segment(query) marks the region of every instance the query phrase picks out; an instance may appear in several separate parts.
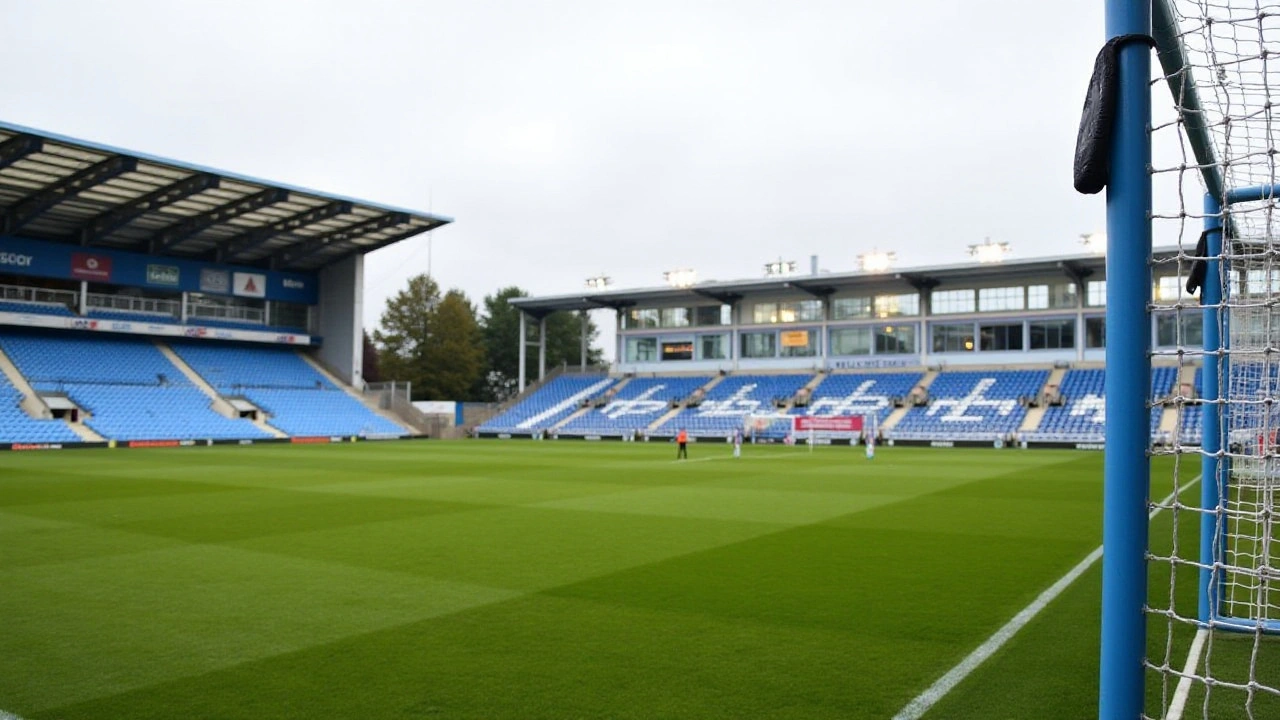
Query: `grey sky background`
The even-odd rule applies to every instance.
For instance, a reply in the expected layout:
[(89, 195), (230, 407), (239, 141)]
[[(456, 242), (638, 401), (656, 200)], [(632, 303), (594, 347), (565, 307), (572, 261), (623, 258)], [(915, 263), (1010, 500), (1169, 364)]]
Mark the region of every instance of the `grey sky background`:
[[(1103, 39), (1102, 3), (1043, 4), (1014, 0), (879, 2), (612, 2), (154, 1), (0, 0), (7, 32), (0, 50), (0, 117), (10, 122), (286, 183), (449, 215), (458, 220), (432, 238), (432, 272), (443, 286), (462, 288), (476, 303), (499, 287), (517, 284), (538, 295), (576, 292), (588, 276), (607, 273), (618, 287), (659, 286), (664, 270), (689, 266), (704, 280), (760, 277), (763, 263), (781, 258), (807, 266), (812, 254), (830, 271), (854, 270), (858, 254), (877, 248), (896, 251), (900, 267), (965, 261), (967, 245), (990, 239), (1011, 243), (1015, 258), (1080, 252), (1079, 235), (1103, 228), (1103, 200), (1076, 195), (1070, 184), (1074, 137), (1092, 60)], [(376, 324), (385, 300), (428, 265), (426, 236), (370, 254), (366, 266), (366, 325)], [(612, 314), (596, 318), (609, 331)]]

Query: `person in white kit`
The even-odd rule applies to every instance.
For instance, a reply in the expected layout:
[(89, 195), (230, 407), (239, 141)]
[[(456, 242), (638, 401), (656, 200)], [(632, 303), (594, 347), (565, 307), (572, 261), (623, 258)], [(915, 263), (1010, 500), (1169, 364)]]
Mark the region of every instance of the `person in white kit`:
[(739, 428), (734, 431), (733, 440), (733, 457), (740, 457), (743, 438), (743, 432), (741, 428)]

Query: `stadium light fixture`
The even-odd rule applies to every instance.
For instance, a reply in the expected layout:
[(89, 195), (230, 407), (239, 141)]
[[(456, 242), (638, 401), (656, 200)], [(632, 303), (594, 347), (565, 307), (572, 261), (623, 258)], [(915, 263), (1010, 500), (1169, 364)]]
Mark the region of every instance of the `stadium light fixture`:
[(663, 276), (666, 283), (672, 287), (681, 288), (689, 287), (696, 284), (696, 271), (692, 269), (678, 269), (664, 272)]
[(1081, 244), (1085, 246), (1087, 250), (1094, 254), (1102, 255), (1106, 253), (1107, 237), (1104, 232), (1093, 232), (1080, 234)]
[(884, 252), (877, 250), (859, 255), (858, 259), (861, 270), (865, 272), (878, 273), (887, 271), (896, 261), (896, 252)]
[(612, 279), (608, 276), (601, 274), (602, 275), (586, 278), (586, 288), (594, 290), (603, 290), (612, 284)]
[(763, 266), (767, 277), (775, 277), (792, 275), (796, 273), (798, 267), (796, 261), (785, 261), (780, 258), (776, 261), (767, 263)]
[(994, 243), (988, 237), (983, 243), (977, 244), (969, 245), (969, 254), (977, 259), (979, 263), (997, 263), (1002, 261), (1005, 255), (1009, 254), (1011, 251), (1010, 245), (1006, 242)]

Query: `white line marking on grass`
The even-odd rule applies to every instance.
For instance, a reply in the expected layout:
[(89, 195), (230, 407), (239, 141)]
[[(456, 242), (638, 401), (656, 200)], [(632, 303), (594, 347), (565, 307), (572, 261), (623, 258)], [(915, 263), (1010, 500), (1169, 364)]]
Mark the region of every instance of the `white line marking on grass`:
[(13, 714), (0, 710), (0, 720), (23, 720), (23, 718)]
[[(1099, 546), (1060, 579), (1047, 589), (953, 668), (915, 698), (894, 716), (893, 720), (918, 720), (930, 709), (973, 671), (988, 659), (1089, 568), (1102, 556), (1103, 548)], [(1163, 507), (1199, 480), (1198, 475), (1158, 504)], [(1154, 518), (1162, 508), (1158, 507), (1149, 513), (1149, 518)]]
[(1192, 683), (1192, 676), (1196, 671), (1209, 631), (1205, 628), (1199, 628), (1192, 644), (1178, 684), (1164, 720), (1181, 720), (1189, 694)]

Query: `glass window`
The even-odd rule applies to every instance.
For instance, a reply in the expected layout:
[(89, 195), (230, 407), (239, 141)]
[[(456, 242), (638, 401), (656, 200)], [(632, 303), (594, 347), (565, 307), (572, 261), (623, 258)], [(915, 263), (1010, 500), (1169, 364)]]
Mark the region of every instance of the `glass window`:
[(879, 295), (874, 298), (874, 312), (876, 317), (882, 318), (904, 316), (919, 316), (919, 295), (913, 294), (889, 295)]
[(1087, 285), (1086, 296), (1086, 305), (1092, 307), (1103, 307), (1106, 303), (1106, 281), (1089, 281)]
[(971, 289), (957, 290), (933, 291), (931, 297), (931, 308), (933, 313), (938, 314), (960, 313), (975, 312), (975, 291)]
[(1018, 286), (1014, 287), (985, 288), (978, 290), (978, 311), (983, 312), (993, 312), (1017, 310), (1025, 309), (1025, 288)]
[(740, 335), (742, 348), (741, 357), (746, 358), (771, 358), (776, 356), (777, 333), (773, 332), (745, 332)]
[(1280, 288), (1280, 270), (1273, 269), (1269, 270), (1249, 270), (1246, 274), (1246, 292), (1250, 295), (1275, 295)]
[(1086, 348), (1104, 348), (1106, 336), (1105, 317), (1090, 317), (1085, 319)]
[(626, 338), (625, 355), (627, 362), (652, 362), (657, 360), (658, 354), (658, 342), (656, 338), (649, 337), (641, 338), (630, 337)]
[(1023, 347), (1023, 323), (1011, 323), (1007, 324), (981, 324), (979, 330), (980, 347), (981, 351), (1021, 351)]
[(788, 301), (771, 303), (756, 303), (753, 308), (753, 323), (760, 324), (806, 322), (822, 321), (822, 304), (821, 300)]
[(932, 326), (932, 338), (933, 352), (937, 353), (950, 352), (969, 352), (975, 350), (974, 326), (970, 323), (962, 324), (941, 324)]
[(872, 316), (872, 299), (868, 297), (861, 298), (835, 298), (832, 303), (833, 320), (839, 320), (861, 318), (868, 318)]
[(879, 326), (874, 329), (875, 339), (875, 350), (877, 354), (916, 354), (917, 350), (916, 334), (916, 325), (898, 325), (896, 326)]
[(690, 324), (691, 314), (689, 308), (681, 307), (676, 308), (664, 308), (660, 310), (661, 327), (688, 327)]
[(1052, 320), (1048, 321), (1034, 321), (1028, 324), (1030, 350), (1061, 349), (1073, 349), (1075, 345), (1074, 331), (1077, 323), (1073, 320)]
[(778, 322), (778, 310), (777, 303), (757, 303), (753, 305), (752, 316), (752, 322), (755, 324), (765, 324)]
[(648, 308), (642, 309), (634, 309), (628, 310), (626, 327), (630, 329), (645, 328), (657, 328), (659, 325), (659, 313), (657, 309)]
[(698, 359), (705, 360), (713, 360), (728, 359), (729, 355), (729, 336), (721, 334), (719, 335), (703, 335), (698, 338)]
[[(1156, 316), (1157, 340), (1157, 345), (1163, 347), (1171, 347), (1175, 346), (1199, 348), (1203, 348), (1203, 313), (1197, 310), (1184, 313), (1161, 313)], [(1182, 316), (1179, 324), (1179, 315)], [(1181, 330), (1179, 334), (1179, 325)]]
[(694, 312), (695, 324), (699, 326), (712, 326), (729, 324), (725, 316), (725, 310), (728, 306), (716, 305), (710, 306), (701, 306), (694, 308)]
[(1035, 285), (1027, 287), (1027, 307), (1034, 310), (1043, 309), (1072, 309), (1076, 307), (1077, 293), (1075, 283), (1063, 283), (1052, 285)]
[(1153, 299), (1157, 302), (1173, 302), (1178, 300), (1183, 294), (1184, 283), (1178, 276), (1164, 276), (1156, 279), (1153, 289)]
[(872, 329), (868, 327), (855, 327), (851, 328), (835, 328), (830, 330), (830, 354), (837, 356), (866, 355), (871, 353), (872, 341)]

